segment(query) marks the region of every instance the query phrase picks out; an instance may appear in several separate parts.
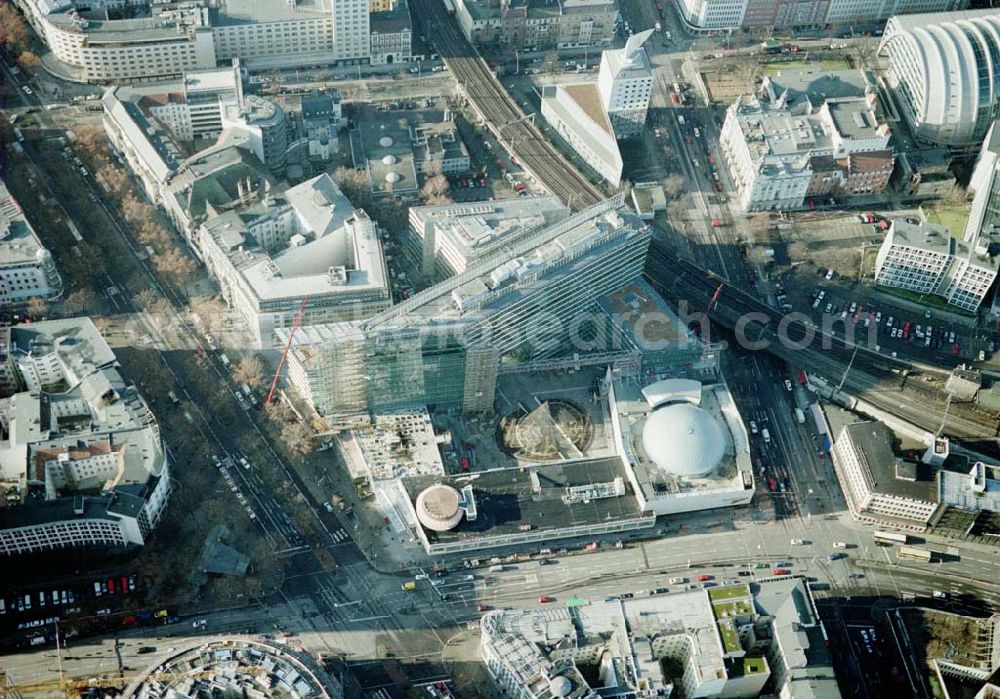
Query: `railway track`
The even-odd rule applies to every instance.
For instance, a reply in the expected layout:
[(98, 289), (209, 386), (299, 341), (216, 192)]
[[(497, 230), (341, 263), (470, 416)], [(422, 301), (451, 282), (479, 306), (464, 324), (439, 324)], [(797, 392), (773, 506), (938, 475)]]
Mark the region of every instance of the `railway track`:
[[(661, 242), (652, 243), (645, 273), (652, 283), (667, 294), (708, 311), (710, 318), (733, 330), (748, 313), (757, 313), (766, 323), (748, 327), (746, 331), (770, 342), (769, 351), (827, 379), (860, 399), (936, 434), (946, 405), (946, 395), (922, 379), (919, 373), (901, 371), (908, 367), (870, 351), (860, 350), (834, 334), (818, 332), (815, 327), (801, 322), (783, 323), (783, 316), (754, 297), (666, 249)], [(604, 200), (606, 194), (568, 161), (532, 122), (501, 84), (494, 73), (460, 31), (441, 0), (412, 0), (427, 36), (432, 36), (439, 52), (460, 87), (490, 129), (512, 154), (545, 188), (576, 211)], [(956, 437), (971, 438), (996, 437), (998, 430), (997, 417), (969, 404), (949, 404), (943, 431)], [(780, 328), (791, 343), (804, 342), (806, 333), (818, 333), (799, 350), (779, 342), (775, 330)]]
[(442, 58), (463, 92), (498, 139), (505, 144), (512, 156), (547, 189), (574, 210), (584, 209), (606, 198), (606, 194), (566, 159), (529, 119), (525, 113), (503, 87), (490, 68), (460, 31), (455, 20), (447, 13), (442, 0), (414, 0), (413, 5), (424, 26), (426, 35), (432, 37)]
[[(994, 438), (998, 431), (997, 416), (968, 403), (948, 403), (946, 394), (939, 388), (943, 374), (915, 371), (906, 364), (865, 349), (859, 349), (836, 335), (822, 332), (802, 321), (788, 323), (784, 327), (784, 341), (776, 334), (784, 315), (713, 274), (676, 255), (654, 240), (647, 259), (646, 276), (658, 288), (677, 301), (686, 301), (693, 311), (706, 311), (710, 319), (731, 330), (752, 313), (759, 319), (741, 330), (749, 341), (768, 340), (768, 351), (838, 386), (843, 380), (843, 390), (857, 398), (933, 433), (937, 433), (943, 423), (944, 433), (964, 439)], [(808, 343), (804, 340), (806, 333), (814, 334)]]

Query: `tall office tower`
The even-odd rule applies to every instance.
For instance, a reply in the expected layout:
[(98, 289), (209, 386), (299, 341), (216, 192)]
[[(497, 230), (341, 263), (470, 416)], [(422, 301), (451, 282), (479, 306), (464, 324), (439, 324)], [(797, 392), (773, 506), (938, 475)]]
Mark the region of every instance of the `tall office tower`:
[(334, 58), (338, 60), (344, 60), (367, 59), (370, 54), (370, 37), (369, 0), (332, 0)]
[(623, 49), (603, 51), (598, 82), (598, 87), (602, 102), (617, 138), (628, 138), (640, 132), (644, 126), (652, 89), (652, 72), (648, 58), (642, 45), (652, 33), (652, 28), (629, 37)]

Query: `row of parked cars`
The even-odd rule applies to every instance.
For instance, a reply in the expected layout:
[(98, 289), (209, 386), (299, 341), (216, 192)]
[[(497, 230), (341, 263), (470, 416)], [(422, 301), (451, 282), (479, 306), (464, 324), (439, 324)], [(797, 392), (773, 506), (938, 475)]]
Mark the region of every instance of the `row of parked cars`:
[[(26, 612), (35, 609), (72, 606), (76, 604), (78, 600), (84, 597), (87, 593), (71, 588), (43, 590), (0, 597), (0, 615), (5, 615), (9, 612)], [(107, 595), (116, 595), (136, 591), (136, 582), (134, 576), (121, 576), (93, 582), (92, 595), (95, 599)]]

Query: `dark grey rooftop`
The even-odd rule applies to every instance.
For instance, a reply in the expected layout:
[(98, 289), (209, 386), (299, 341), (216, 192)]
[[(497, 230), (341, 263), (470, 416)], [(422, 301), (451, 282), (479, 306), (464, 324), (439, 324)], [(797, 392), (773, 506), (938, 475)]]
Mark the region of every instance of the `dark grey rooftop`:
[(849, 424), (845, 427), (857, 452), (870, 471), (873, 491), (880, 493), (932, 502), (936, 502), (935, 484), (932, 470), (928, 465), (910, 462), (900, 468), (898, 458), (892, 449), (892, 432), (881, 422), (867, 421)]
[[(460, 490), (471, 482), (478, 512), (478, 518), (472, 523), (463, 519), (456, 529), (442, 533), (426, 531), (427, 537), (432, 542), (495, 536), (517, 533), (522, 525), (531, 525), (533, 530), (557, 530), (562, 528), (638, 517), (642, 515), (620, 459), (614, 457), (577, 462), (480, 472), (471, 481), (468, 475), (449, 478), (426, 476), (404, 479), (404, 486), (413, 502), (422, 490), (436, 483), (446, 483)], [(568, 503), (563, 500), (568, 487), (611, 482), (620, 476), (626, 484), (623, 496)], [(533, 486), (531, 473), (537, 474), (537, 493)]]

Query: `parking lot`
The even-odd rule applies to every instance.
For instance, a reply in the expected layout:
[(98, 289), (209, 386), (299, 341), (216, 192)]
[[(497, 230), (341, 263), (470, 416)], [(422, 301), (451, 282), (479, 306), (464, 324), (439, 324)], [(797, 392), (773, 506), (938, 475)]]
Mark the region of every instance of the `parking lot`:
[[(808, 313), (819, 326), (841, 334), (848, 333), (860, 344), (894, 356), (905, 350), (908, 355), (915, 355), (938, 361), (951, 357), (957, 360), (987, 361), (996, 350), (995, 340), (979, 336), (968, 326), (944, 319), (928, 308), (923, 313), (886, 304), (872, 304), (863, 293), (854, 294), (847, 290), (832, 285), (825, 288), (818, 285), (807, 299)], [(822, 275), (822, 282), (833, 281), (828, 272)]]

